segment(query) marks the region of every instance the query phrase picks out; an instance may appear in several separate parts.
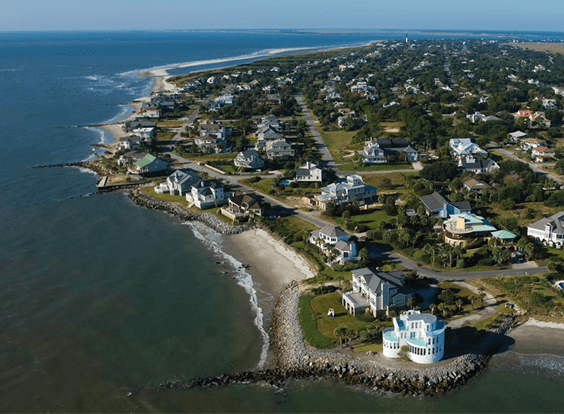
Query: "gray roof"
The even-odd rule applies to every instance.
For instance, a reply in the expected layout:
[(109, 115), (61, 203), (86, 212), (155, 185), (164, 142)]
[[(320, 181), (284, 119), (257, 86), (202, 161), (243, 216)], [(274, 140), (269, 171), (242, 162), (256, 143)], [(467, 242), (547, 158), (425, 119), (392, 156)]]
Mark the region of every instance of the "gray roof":
[(470, 211), (471, 209), (471, 205), (469, 201), (463, 201), (459, 202), (452, 202), (451, 204), (455, 207), (462, 211), (466, 210)]
[(436, 191), (432, 193), (432, 194), (420, 197), (420, 201), (424, 204), (425, 208), (430, 211), (434, 211), (442, 209), (444, 205), (450, 202), (446, 199)]
[(475, 162), (468, 162), (464, 157), (461, 161), (461, 168), (466, 169), (474, 170), (479, 169), (486, 169), (486, 170), (494, 166), (496, 164), (495, 163), (491, 158), (487, 158), (483, 160), (478, 160)]
[(352, 243), (341, 240), (339, 240), (335, 245), (335, 249), (339, 250), (340, 251), (350, 252), (351, 250), (351, 245)]
[(434, 322), (437, 321), (437, 317), (434, 315), (430, 314), (426, 314), (420, 313), (421, 314), (414, 313), (410, 315), (409, 316), (409, 322), (414, 321), (422, 321), (429, 324)]
[(400, 271), (396, 272), (385, 272), (374, 270), (370, 268), (364, 268), (358, 269), (352, 271), (353, 276), (360, 277), (364, 278), (369, 289), (374, 292), (378, 290), (382, 282), (386, 282), (393, 286), (393, 287), (400, 288), (403, 286), (402, 277), (403, 272)]
[(332, 225), (328, 225), (319, 230), (319, 232), (329, 237), (338, 237), (347, 236), (348, 234), (343, 230), (339, 227), (331, 226)]
[(547, 218), (544, 218), (537, 221), (528, 225), (528, 228), (531, 228), (541, 230), (545, 229), (546, 224), (550, 224), (552, 233), (564, 234), (564, 211), (561, 211)]

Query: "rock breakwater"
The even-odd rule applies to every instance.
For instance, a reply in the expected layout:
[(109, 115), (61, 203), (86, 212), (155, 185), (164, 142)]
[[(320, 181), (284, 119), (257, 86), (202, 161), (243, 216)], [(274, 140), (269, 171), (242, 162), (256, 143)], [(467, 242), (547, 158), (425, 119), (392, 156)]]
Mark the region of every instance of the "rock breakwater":
[(477, 353), (466, 354), (456, 358), (453, 362), (445, 365), (425, 366), (415, 369), (397, 369), (381, 366), (375, 361), (363, 361), (356, 357), (335, 352), (317, 350), (307, 345), (304, 341), (298, 319), (300, 290), (297, 282), (293, 282), (286, 286), (279, 297), (273, 315), (270, 329), (271, 347), (276, 359), (276, 368), (245, 372), (210, 378), (199, 378), (188, 381), (163, 381), (158, 385), (159, 390), (174, 389), (189, 389), (222, 386), (232, 384), (263, 383), (278, 387), (283, 386), (285, 381), (295, 379), (331, 379), (351, 385), (359, 385), (380, 392), (391, 392), (403, 395), (436, 395), (459, 387), (481, 371), (487, 364), (491, 356), (489, 352), (497, 345), (496, 335), (502, 334), (512, 327), (513, 319), (508, 317), (484, 342)]
[(202, 222), (214, 230), (225, 235), (238, 234), (250, 229), (249, 225), (242, 225), (232, 226), (222, 221), (209, 212), (194, 213), (187, 210), (176, 204), (163, 201), (154, 198), (141, 193), (140, 189), (130, 190), (129, 195), (130, 199), (137, 205), (147, 208), (165, 212), (177, 218), (182, 221), (198, 221)]

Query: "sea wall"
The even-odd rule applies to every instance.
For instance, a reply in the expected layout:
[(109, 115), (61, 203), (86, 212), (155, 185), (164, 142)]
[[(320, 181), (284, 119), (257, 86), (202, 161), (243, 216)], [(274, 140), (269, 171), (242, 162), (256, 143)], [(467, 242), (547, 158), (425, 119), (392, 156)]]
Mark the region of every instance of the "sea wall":
[(137, 205), (147, 208), (165, 212), (177, 218), (182, 221), (199, 221), (204, 223), (211, 228), (220, 233), (225, 235), (236, 234), (246, 231), (251, 228), (247, 225), (242, 225), (232, 226), (222, 221), (212, 214), (208, 212), (201, 212), (195, 213), (188, 211), (176, 204), (163, 201), (154, 198), (141, 193), (140, 189), (130, 190), (129, 195), (130, 199)]
[(391, 392), (403, 395), (433, 395), (446, 392), (464, 384), (483, 369), (491, 357), (489, 353), (494, 349), (499, 340), (499, 335), (504, 333), (513, 325), (513, 319), (509, 318), (488, 337), (476, 353), (463, 355), (446, 365), (423, 366), (417, 369), (390, 369), (371, 362), (363, 361), (356, 357), (330, 351), (323, 351), (312, 348), (304, 342), (298, 319), (300, 290), (297, 282), (293, 282), (286, 286), (279, 297), (272, 318), (270, 330), (271, 347), (276, 359), (276, 367), (272, 369), (245, 372), (210, 378), (200, 378), (189, 381), (162, 381), (157, 388), (162, 390), (171, 389), (189, 389), (255, 382), (260, 382), (281, 387), (287, 379), (330, 379), (340, 381), (350, 385), (360, 385), (381, 392)]

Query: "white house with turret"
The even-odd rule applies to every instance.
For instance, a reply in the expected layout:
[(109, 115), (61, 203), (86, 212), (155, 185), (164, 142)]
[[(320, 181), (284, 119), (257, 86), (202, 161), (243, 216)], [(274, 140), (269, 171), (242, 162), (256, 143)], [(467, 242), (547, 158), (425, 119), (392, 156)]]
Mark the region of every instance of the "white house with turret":
[(407, 355), (410, 360), (417, 363), (428, 364), (436, 362), (442, 359), (444, 354), (445, 330), (446, 326), (444, 322), (437, 319), (437, 317), (431, 314), (423, 314), (415, 310), (404, 312), (398, 317), (393, 318), (394, 327), (385, 329), (383, 333), (383, 355), (389, 358), (398, 358), (402, 347), (407, 345)]

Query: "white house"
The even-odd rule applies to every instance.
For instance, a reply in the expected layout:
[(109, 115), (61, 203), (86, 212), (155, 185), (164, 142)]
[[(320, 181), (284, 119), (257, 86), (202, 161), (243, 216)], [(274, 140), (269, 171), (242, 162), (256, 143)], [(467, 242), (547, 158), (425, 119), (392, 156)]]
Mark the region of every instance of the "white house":
[(234, 195), (230, 192), (225, 191), (224, 185), (220, 182), (216, 180), (202, 180), (192, 185), (190, 192), (186, 194), (186, 199), (190, 205), (194, 205), (199, 208), (203, 209), (222, 205), (226, 203), (228, 198)]
[(461, 169), (463, 173), (467, 172), (471, 172), (477, 174), (489, 173), (499, 168), (499, 166), (495, 161), (490, 158), (478, 159), (472, 156), (466, 156), (459, 159), (458, 165)]
[(393, 318), (394, 327), (385, 329), (383, 333), (383, 355), (389, 358), (398, 358), (402, 347), (408, 346), (407, 355), (411, 361), (422, 364), (427, 364), (434, 363), (442, 359), (444, 355), (445, 330), (446, 326), (443, 321), (438, 320), (436, 316), (429, 314), (422, 314), (420, 311), (411, 310), (404, 312), (398, 317)]
[(335, 204), (349, 204), (358, 199), (359, 205), (364, 205), (377, 201), (377, 188), (363, 183), (362, 177), (356, 175), (346, 176), (346, 180), (333, 183), (323, 188), (321, 194), (314, 197), (318, 205), (321, 209), (325, 210), (329, 202), (333, 202)]
[(256, 169), (264, 167), (264, 160), (261, 158), (259, 153), (254, 149), (249, 149), (251, 150), (246, 150), (239, 153), (234, 160), (234, 165), (238, 167), (252, 169)]
[(177, 170), (169, 176), (167, 177), (166, 184), (162, 183), (158, 186), (155, 187), (155, 191), (160, 194), (166, 193), (170, 193), (172, 195), (176, 195), (185, 196), (186, 194), (191, 192), (192, 186), (199, 182), (201, 179), (194, 171), (182, 169), (183, 170)]
[(456, 159), (467, 156), (487, 156), (487, 152), (479, 147), (477, 144), (471, 142), (471, 138), (454, 138), (449, 140), (449, 144), (451, 151), (453, 155)]
[(353, 241), (349, 241), (349, 235), (339, 227), (328, 225), (320, 229), (313, 231), (310, 236), (309, 242), (318, 246), (324, 253), (328, 255), (336, 252), (336, 256), (333, 261), (334, 262), (343, 263), (347, 261), (353, 261), (357, 259), (357, 254), (356, 243)]
[(401, 292), (404, 284), (404, 276), (402, 271), (388, 273), (371, 268), (356, 269), (352, 271), (352, 290), (343, 294), (342, 299), (343, 306), (353, 315), (360, 313), (369, 312), (375, 317), (386, 314), (391, 310), (397, 307), (402, 307), (406, 305), (408, 296)]
[(553, 159), (555, 156), (555, 151), (544, 146), (538, 146), (531, 151), (531, 155), (535, 161), (536, 162), (543, 162), (546, 160)]
[(284, 139), (279, 139), (272, 141), (267, 141), (265, 151), (267, 155), (268, 159), (281, 159), (292, 158), (294, 155), (294, 151), (292, 148), (291, 144)]
[(378, 142), (372, 141), (367, 141), (364, 146), (364, 150), (360, 153), (364, 164), (378, 164), (387, 162), (387, 158), (386, 158), (384, 149), (379, 146)]
[(296, 173), (295, 181), (300, 182), (322, 182), (323, 178), (323, 170), (319, 168), (316, 164), (311, 163), (308, 161), (304, 166), (297, 168)]
[(534, 237), (536, 241), (545, 242), (551, 246), (554, 246), (558, 248), (562, 248), (564, 241), (564, 211), (561, 211), (549, 217), (541, 219), (527, 226), (527, 235)]

